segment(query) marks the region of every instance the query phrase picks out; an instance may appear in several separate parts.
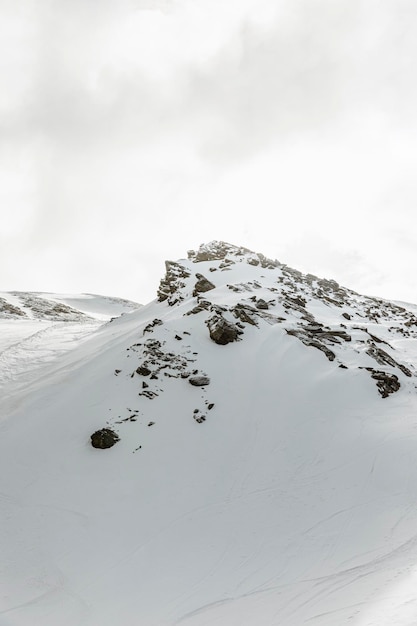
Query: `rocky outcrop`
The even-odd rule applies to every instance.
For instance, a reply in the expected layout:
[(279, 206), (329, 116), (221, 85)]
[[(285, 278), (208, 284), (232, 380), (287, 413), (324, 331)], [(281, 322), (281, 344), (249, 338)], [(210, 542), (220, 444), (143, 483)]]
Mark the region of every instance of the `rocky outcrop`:
[(238, 326), (228, 321), (221, 315), (216, 314), (207, 321), (207, 324), (211, 338), (216, 344), (223, 345), (236, 341), (242, 333)]
[(371, 372), (371, 376), (376, 382), (377, 387), (379, 392), (383, 398), (387, 398), (391, 394), (399, 390), (401, 385), (397, 376), (383, 371), (376, 370), (372, 368), (365, 368)]
[(177, 262), (167, 261), (165, 262), (166, 270), (165, 278), (161, 279), (157, 295), (160, 302), (168, 300), (168, 304), (172, 306), (183, 299), (180, 291), (185, 285), (184, 279), (189, 278), (191, 274), (185, 267)]
[(12, 304), (5, 299), (0, 297), (0, 318), (26, 317), (27, 316), (25, 312), (16, 306)]
[(237, 256), (241, 256), (245, 253), (251, 252), (246, 248), (242, 247), (238, 247), (228, 243), (220, 241), (213, 241), (208, 244), (202, 244), (197, 252), (192, 250), (188, 251), (188, 258), (195, 263), (207, 261), (222, 260), (229, 254)]
[(329, 348), (327, 344), (335, 345), (342, 342), (340, 341), (351, 342), (351, 336), (343, 330), (333, 329), (326, 327), (319, 323), (311, 323), (307, 325), (301, 325), (297, 328), (290, 329), (286, 329), (287, 334), (294, 336), (301, 340), (305, 345), (317, 348), (325, 354), (327, 358), (332, 362), (335, 358), (335, 352)]
[(193, 294), (194, 297), (198, 295), (199, 293), (203, 293), (211, 290), (215, 288), (215, 285), (201, 274), (197, 273), (196, 275), (197, 281), (195, 284)]
[(371, 342), (369, 347), (366, 353), (373, 358), (381, 365), (389, 365), (393, 367), (397, 367), (404, 374), (408, 377), (411, 377), (412, 375), (411, 371), (405, 366), (403, 364), (399, 363), (386, 352)]

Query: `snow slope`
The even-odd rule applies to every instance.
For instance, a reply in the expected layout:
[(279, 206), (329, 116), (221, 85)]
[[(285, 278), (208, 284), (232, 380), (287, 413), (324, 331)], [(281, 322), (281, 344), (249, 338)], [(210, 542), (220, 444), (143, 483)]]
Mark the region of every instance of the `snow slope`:
[[(214, 241), (180, 262), (169, 263), (155, 301), (102, 327), (75, 349), (58, 355), (23, 398), (11, 405), (0, 424), (0, 526), (0, 626), (175, 626), (254, 626), (336, 626), (411, 626), (417, 624), (417, 602), (414, 591), (417, 573), (417, 404), (416, 397), (417, 325), (414, 308), (365, 297), (244, 249)], [(93, 449), (89, 435), (103, 427), (115, 429), (121, 440), (108, 450)], [(226, 326), (237, 340), (221, 346), (210, 337), (210, 330)], [(210, 378), (201, 387), (189, 383), (198, 375)]]
[(73, 295), (25, 292), (6, 292), (0, 294), (0, 414), (4, 415), (33, 387), (36, 382), (57, 358), (66, 352), (74, 349), (105, 323), (111, 319), (139, 308), (139, 304), (125, 300), (90, 294)]

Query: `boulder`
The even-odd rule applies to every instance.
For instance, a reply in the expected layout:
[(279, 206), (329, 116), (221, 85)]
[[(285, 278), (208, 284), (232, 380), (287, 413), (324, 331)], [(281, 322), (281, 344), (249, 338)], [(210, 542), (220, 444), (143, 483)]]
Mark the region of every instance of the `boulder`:
[(220, 315), (215, 315), (206, 322), (208, 326), (211, 339), (216, 343), (220, 345), (225, 345), (231, 342), (237, 341), (242, 331), (234, 324), (228, 321)]
[(188, 381), (191, 385), (196, 386), (205, 386), (210, 384), (210, 378), (206, 376), (194, 376), (189, 378), (188, 377)]
[(105, 449), (109, 448), (115, 445), (120, 439), (116, 432), (111, 429), (107, 428), (103, 428), (95, 432), (91, 436), (91, 444), (94, 448)]
[(199, 293), (203, 293), (211, 290), (215, 288), (215, 285), (201, 274), (197, 273), (196, 276), (198, 280), (197, 281), (194, 287), (193, 296), (195, 297)]

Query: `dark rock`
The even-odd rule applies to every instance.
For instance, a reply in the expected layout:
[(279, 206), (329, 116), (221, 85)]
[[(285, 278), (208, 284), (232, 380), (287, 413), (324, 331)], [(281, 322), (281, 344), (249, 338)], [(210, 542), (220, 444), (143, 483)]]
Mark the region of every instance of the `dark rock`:
[(267, 310), (269, 307), (266, 301), (262, 299), (259, 299), (256, 303), (256, 308), (262, 310)]
[(380, 348), (371, 343), (371, 344), (366, 353), (373, 358), (381, 365), (389, 365), (393, 367), (397, 367), (401, 371), (408, 377), (411, 377), (412, 375), (411, 371), (405, 366), (394, 359), (386, 352)]
[(206, 278), (201, 274), (197, 273), (196, 276), (198, 280), (197, 281), (194, 287), (193, 296), (197, 296), (198, 293), (203, 293), (211, 290), (215, 288), (215, 285)]
[(149, 390), (145, 390), (138, 394), (139, 396), (143, 396), (151, 400), (158, 396), (159, 395), (155, 392)]
[(210, 410), (215, 406), (214, 403), (209, 403), (207, 408), (209, 409), (207, 410)]
[(173, 305), (182, 300), (182, 297), (179, 292), (185, 285), (184, 279), (188, 278), (191, 275), (189, 271), (177, 262), (167, 261), (165, 262), (166, 270), (165, 278), (161, 279), (159, 288), (157, 293), (159, 302), (167, 300), (169, 305)]
[(206, 376), (194, 376), (190, 378), (189, 377), (188, 381), (191, 385), (196, 386), (205, 386), (210, 384), (210, 378)]
[(148, 376), (151, 374), (151, 370), (145, 365), (141, 365), (136, 369), (136, 373), (143, 376)]
[(150, 421), (148, 424), (148, 427), (150, 427), (154, 425), (156, 423), (154, 421)]
[(225, 345), (231, 342), (238, 340), (239, 336), (243, 332), (234, 324), (229, 322), (220, 315), (215, 315), (206, 322), (208, 326), (211, 339), (220, 345)]
[(371, 372), (371, 376), (376, 382), (377, 387), (379, 392), (383, 398), (387, 398), (391, 394), (399, 390), (401, 385), (396, 375), (381, 371), (370, 368), (365, 368)]
[(342, 315), (345, 319), (349, 320), (351, 319), (351, 315), (346, 312), (342, 313)]
[(115, 445), (120, 439), (116, 432), (111, 429), (107, 428), (103, 428), (95, 432), (91, 436), (91, 444), (94, 448), (105, 449), (109, 448)]
[(144, 335), (146, 331), (147, 332), (153, 332), (153, 328), (156, 326), (161, 325), (163, 324), (162, 320), (156, 318), (144, 328), (143, 333)]
[(330, 361), (334, 361), (336, 354), (331, 350), (323, 343), (322, 343), (307, 333), (305, 328), (301, 329), (286, 329), (287, 335), (294, 336), (301, 340), (304, 345), (314, 347), (318, 349), (324, 353), (329, 360)]
[(233, 309), (233, 313), (241, 322), (248, 323), (255, 326), (257, 325), (255, 319), (251, 316), (249, 312), (256, 313), (255, 309), (249, 306), (245, 306), (238, 303)]

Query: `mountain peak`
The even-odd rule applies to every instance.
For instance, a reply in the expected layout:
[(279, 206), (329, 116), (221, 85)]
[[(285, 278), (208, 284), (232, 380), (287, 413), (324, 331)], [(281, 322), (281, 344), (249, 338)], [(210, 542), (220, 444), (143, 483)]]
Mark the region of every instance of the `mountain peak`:
[[(15, 381), (20, 347), (14, 343), (2, 354), (3, 372), (11, 372), (0, 401), (8, 409), (0, 443), (0, 491), (2, 498), (3, 570), (9, 574), (0, 581), (4, 613), (24, 624), (101, 626), (127, 624), (202, 626), (206, 624), (315, 624), (323, 626), (361, 621), (380, 625), (384, 612), (373, 612), (375, 597), (393, 602), (389, 623), (409, 625), (415, 590), (407, 579), (405, 596), (397, 588), (417, 565), (416, 522), (416, 357), (417, 319), (415, 309), (359, 294), (333, 281), (306, 274), (245, 248), (215, 241), (189, 253), (188, 258), (167, 262), (156, 300), (105, 325), (71, 351), (55, 355), (41, 372), (26, 371), (24, 380)], [(39, 342), (46, 337), (43, 330), (23, 341), (33, 361), (40, 358)], [(47, 336), (53, 350), (55, 333), (73, 325), (52, 320)], [(3, 319), (4, 328), (27, 325), (28, 321)], [(23, 300), (8, 299), (15, 307)]]
[[(286, 334), (299, 340), (306, 346), (320, 350), (328, 360), (343, 369), (356, 368), (368, 371), (383, 398), (400, 389), (404, 378), (414, 378), (414, 368), (410, 362), (402, 363), (395, 346), (399, 337), (417, 337), (417, 317), (413, 312), (403, 307), (381, 299), (362, 296), (330, 279), (321, 278), (301, 272), (246, 248), (219, 241), (201, 245), (197, 251), (189, 251), (187, 259), (166, 262), (166, 272), (158, 291), (158, 301), (172, 307), (181, 305), (184, 315), (201, 314), (201, 329), (209, 329), (211, 338), (222, 335), (221, 343), (227, 335), (235, 340), (242, 340), (250, 325), (261, 331), (264, 325), (278, 325)], [(219, 334), (219, 328), (228, 329), (228, 334)]]
[(195, 263), (206, 261), (212, 261), (228, 259), (230, 261), (238, 261), (245, 260), (252, 264), (259, 264), (264, 267), (270, 266), (277, 267), (281, 264), (275, 260), (268, 259), (263, 255), (252, 251), (245, 247), (236, 245), (221, 241), (214, 240), (206, 244), (201, 244), (197, 251), (191, 250), (188, 251), (188, 258)]

